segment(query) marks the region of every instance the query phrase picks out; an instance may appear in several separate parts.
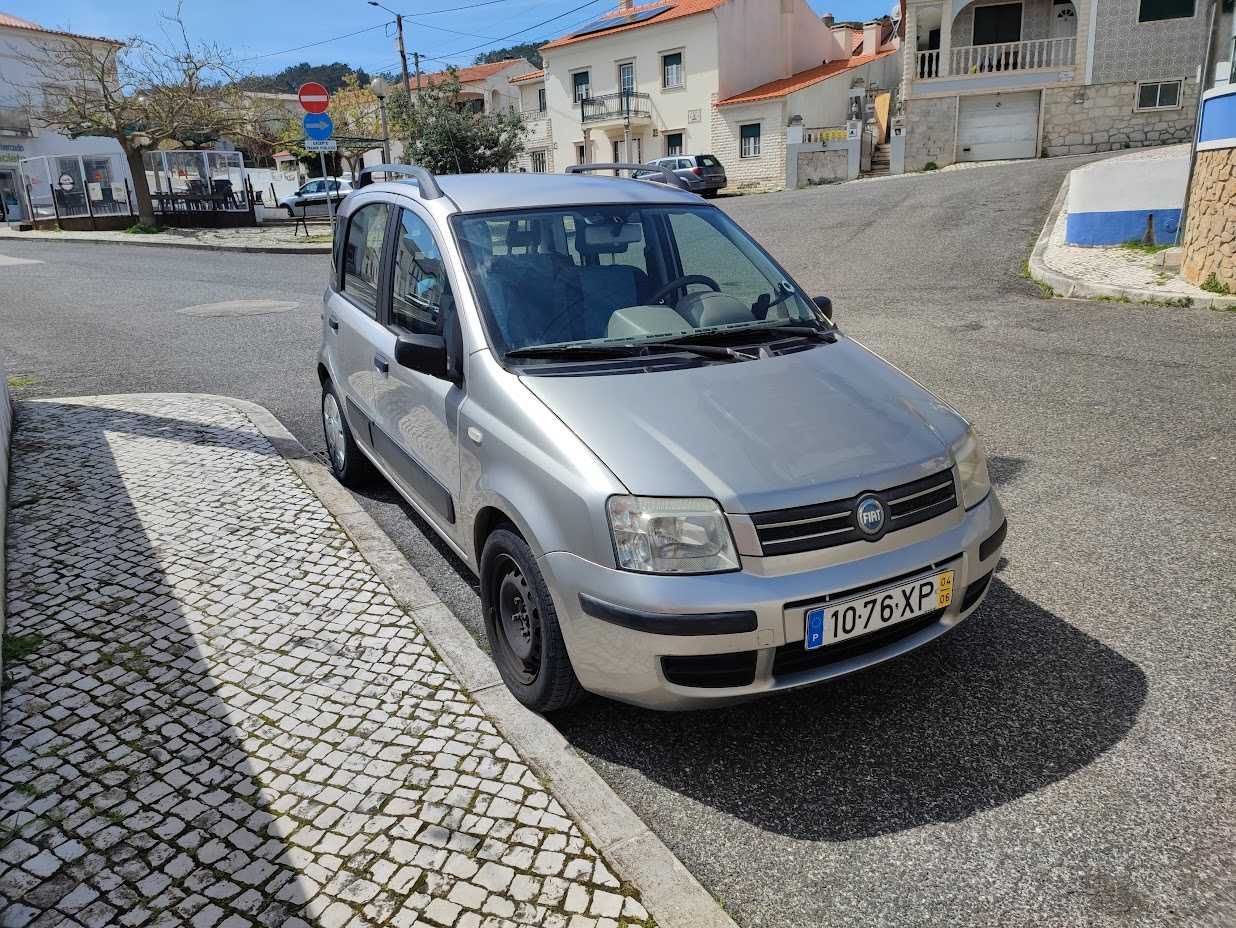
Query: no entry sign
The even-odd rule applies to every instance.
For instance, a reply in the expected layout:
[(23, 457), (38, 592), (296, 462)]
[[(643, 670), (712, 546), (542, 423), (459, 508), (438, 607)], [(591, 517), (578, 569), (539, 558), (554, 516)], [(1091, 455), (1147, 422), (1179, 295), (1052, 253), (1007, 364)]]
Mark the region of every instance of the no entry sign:
[(328, 91), (320, 82), (308, 82), (300, 86), (298, 93), (299, 102), (305, 111), (312, 114), (324, 113), (328, 109), (330, 99)]

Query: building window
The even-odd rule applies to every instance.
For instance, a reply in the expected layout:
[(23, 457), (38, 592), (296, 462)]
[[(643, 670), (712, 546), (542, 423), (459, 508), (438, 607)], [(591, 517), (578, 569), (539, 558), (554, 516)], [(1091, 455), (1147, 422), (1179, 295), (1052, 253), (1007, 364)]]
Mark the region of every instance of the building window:
[(1150, 110), (1171, 109), (1178, 108), (1181, 104), (1181, 81), (1172, 81), (1139, 83), (1137, 91), (1136, 111)]
[(665, 134), (665, 140), (666, 156), (678, 156), (684, 154), (684, 136), (681, 132)]
[(575, 144), (576, 164), (582, 164), (586, 163), (586, 155), (585, 144), (581, 142)]
[(634, 64), (629, 62), (618, 65), (618, 80), (620, 92), (625, 95), (634, 93), (636, 88)]
[(1180, 18), (1190, 18), (1194, 16), (1195, 10), (1195, 0), (1140, 0), (1138, 22), (1145, 22), (1157, 21)]
[(539, 88), (537, 92), (537, 111), (544, 114), (547, 110), (547, 105), (546, 92), (545, 88)]
[(535, 151), (530, 153), (531, 167), (532, 171), (538, 173), (545, 173), (547, 169), (546, 152), (542, 151)]
[(761, 125), (757, 124), (744, 125), (740, 127), (740, 158), (756, 158), (760, 156), (761, 150)]
[(681, 88), (684, 84), (683, 57), (681, 51), (662, 56), (663, 89)]
[(585, 70), (572, 74), (573, 86), (573, 99), (575, 103), (579, 103), (590, 96), (590, 72)]

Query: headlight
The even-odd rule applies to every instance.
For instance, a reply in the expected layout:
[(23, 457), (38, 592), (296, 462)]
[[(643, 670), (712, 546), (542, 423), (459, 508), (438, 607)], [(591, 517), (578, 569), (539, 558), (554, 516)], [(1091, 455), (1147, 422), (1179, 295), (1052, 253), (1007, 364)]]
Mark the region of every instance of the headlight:
[(607, 501), (607, 509), (618, 565), (625, 570), (653, 573), (696, 573), (739, 570), (739, 562), (726, 518), (715, 501), (708, 499), (687, 499), (614, 496)]
[(962, 500), (965, 509), (970, 509), (982, 502), (990, 492), (991, 486), (986, 457), (974, 431), (968, 431), (961, 443), (954, 450), (962, 491)]

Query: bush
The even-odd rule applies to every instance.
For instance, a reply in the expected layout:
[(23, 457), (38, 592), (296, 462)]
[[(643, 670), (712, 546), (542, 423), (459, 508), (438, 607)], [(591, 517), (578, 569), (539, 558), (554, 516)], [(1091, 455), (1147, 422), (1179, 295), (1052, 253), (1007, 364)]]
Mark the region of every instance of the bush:
[(939, 170), (939, 167), (937, 163), (933, 161), (929, 161), (924, 165), (923, 170), (926, 171), (932, 171)]
[(129, 234), (156, 234), (164, 231), (162, 227), (152, 226), (139, 222), (123, 230)]
[(1203, 283), (1200, 285), (1202, 290), (1221, 295), (1228, 295), (1232, 292), (1230, 287), (1227, 283), (1220, 281), (1216, 273), (1212, 271)]

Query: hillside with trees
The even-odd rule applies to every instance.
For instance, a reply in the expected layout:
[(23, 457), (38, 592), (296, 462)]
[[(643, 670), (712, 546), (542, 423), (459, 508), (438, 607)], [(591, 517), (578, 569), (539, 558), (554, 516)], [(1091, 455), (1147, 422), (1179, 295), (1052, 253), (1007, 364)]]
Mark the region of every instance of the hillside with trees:
[(490, 63), (512, 58), (525, 58), (538, 68), (544, 66), (538, 49), (548, 41), (548, 39), (542, 39), (538, 41), (529, 42), (493, 50), (477, 55), (473, 63), (478, 64)]
[(371, 78), (365, 71), (340, 62), (312, 65), (307, 62), (301, 62), (274, 74), (248, 76), (239, 81), (241, 88), (248, 91), (274, 93), (296, 93), (300, 86), (309, 81), (321, 82), (332, 93), (347, 85), (347, 75), (355, 75), (359, 86), (367, 86)]

